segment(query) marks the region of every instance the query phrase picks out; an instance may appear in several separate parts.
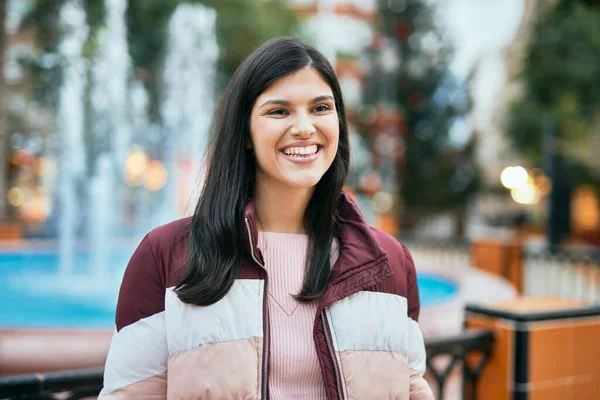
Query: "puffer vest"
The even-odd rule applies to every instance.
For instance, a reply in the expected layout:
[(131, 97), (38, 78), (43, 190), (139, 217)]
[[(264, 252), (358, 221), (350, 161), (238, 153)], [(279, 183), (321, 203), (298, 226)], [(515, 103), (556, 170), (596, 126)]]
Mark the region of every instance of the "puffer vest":
[[(269, 396), (269, 378), (270, 330), (268, 308), (268, 292), (269, 278), (260, 249), (253, 205), (247, 205), (242, 226), (245, 248), (239, 275), (230, 291), (219, 301), (207, 307), (182, 303), (172, 289), (180, 281), (190, 219), (182, 219), (155, 229), (146, 236), (130, 260), (123, 279), (117, 309), (116, 326), (105, 368), (105, 380), (101, 398), (236, 399), (268, 400)], [(407, 249), (392, 237), (368, 225), (354, 202), (343, 193), (339, 203), (340, 228), (338, 233), (339, 257), (331, 270), (327, 289), (319, 301), (314, 323), (313, 335), (328, 400), (369, 399), (431, 400), (434, 396), (422, 376), (425, 369), (425, 352), (422, 335), (418, 325), (419, 301), (414, 263)]]

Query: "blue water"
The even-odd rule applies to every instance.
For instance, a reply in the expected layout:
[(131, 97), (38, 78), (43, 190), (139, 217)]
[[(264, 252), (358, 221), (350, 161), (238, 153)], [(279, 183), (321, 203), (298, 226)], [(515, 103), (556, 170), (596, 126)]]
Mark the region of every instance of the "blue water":
[(419, 273), (417, 277), (421, 306), (424, 307), (442, 303), (449, 300), (456, 295), (458, 288), (456, 283), (448, 279), (433, 274)]
[[(111, 264), (115, 267), (110, 271), (106, 271), (104, 278), (90, 274), (87, 267), (91, 262), (88, 254), (77, 254), (75, 263), (77, 267), (72, 278), (60, 279), (58, 275), (58, 255), (52, 252), (20, 253), (0, 253), (0, 328), (16, 327), (35, 328), (105, 328), (112, 329), (119, 286), (124, 268), (130, 255), (124, 254), (112, 257)], [(425, 307), (446, 301), (457, 293), (457, 285), (451, 281), (435, 275), (427, 274), (419, 274), (418, 281), (421, 303)]]

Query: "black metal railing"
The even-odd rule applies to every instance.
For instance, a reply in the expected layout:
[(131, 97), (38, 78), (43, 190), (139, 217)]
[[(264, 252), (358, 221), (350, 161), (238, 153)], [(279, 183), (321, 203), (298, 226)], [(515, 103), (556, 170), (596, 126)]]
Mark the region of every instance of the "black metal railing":
[(437, 386), (436, 399), (440, 400), (444, 399), (447, 380), (456, 367), (462, 367), (462, 384), (463, 400), (477, 400), (477, 387), (478, 379), (490, 356), (495, 339), (493, 333), (487, 330), (468, 330), (457, 335), (426, 339), (427, 365), (427, 371), (430, 377), (434, 379)]
[[(476, 400), (476, 387), (478, 379), (489, 358), (494, 340), (493, 332), (485, 330), (479, 331), (465, 331), (458, 335), (454, 336), (430, 338), (426, 340), (427, 362), (427, 372), (437, 385), (437, 399), (443, 400), (447, 381), (454, 368), (461, 365), (463, 374), (463, 399)], [(15, 399), (76, 400), (88, 397), (96, 398), (102, 387), (103, 369), (95, 369), (15, 376), (0, 377), (0, 399)], [(475, 363), (466, 360), (470, 358), (479, 354), (479, 360)]]
[(87, 397), (96, 398), (101, 390), (103, 382), (103, 368), (72, 371), (65, 371), (49, 373), (0, 377), (0, 399), (35, 399), (52, 400), (56, 399), (67, 400), (75, 400), (87, 398)]

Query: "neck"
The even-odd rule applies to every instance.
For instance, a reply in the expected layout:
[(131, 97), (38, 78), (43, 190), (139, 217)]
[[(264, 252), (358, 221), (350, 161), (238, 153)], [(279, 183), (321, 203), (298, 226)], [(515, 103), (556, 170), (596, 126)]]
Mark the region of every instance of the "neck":
[(254, 205), (256, 214), (258, 221), (258, 229), (264, 231), (282, 233), (305, 233), (304, 224), (304, 215), (313, 192), (313, 188), (302, 188), (296, 189), (274, 185), (268, 185), (257, 182), (254, 197)]

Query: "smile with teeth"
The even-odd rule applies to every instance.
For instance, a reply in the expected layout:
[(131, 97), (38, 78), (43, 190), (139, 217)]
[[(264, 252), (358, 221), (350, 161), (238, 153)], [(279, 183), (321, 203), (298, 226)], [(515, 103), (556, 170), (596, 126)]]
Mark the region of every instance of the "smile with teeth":
[(312, 146), (300, 147), (291, 147), (283, 149), (282, 152), (289, 156), (302, 158), (300, 157), (307, 157), (316, 154), (319, 148), (317, 145), (310, 145)]

